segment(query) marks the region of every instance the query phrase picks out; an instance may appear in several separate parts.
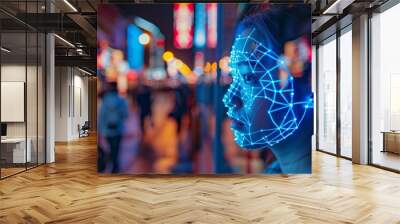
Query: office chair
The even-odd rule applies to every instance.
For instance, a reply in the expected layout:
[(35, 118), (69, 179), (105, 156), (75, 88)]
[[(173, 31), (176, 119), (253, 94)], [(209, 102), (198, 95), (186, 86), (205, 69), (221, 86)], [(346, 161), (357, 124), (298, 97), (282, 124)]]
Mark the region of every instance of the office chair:
[(79, 138), (81, 137), (85, 137), (89, 136), (89, 134), (90, 126), (89, 121), (85, 121), (85, 123), (80, 127), (79, 123), (78, 126)]

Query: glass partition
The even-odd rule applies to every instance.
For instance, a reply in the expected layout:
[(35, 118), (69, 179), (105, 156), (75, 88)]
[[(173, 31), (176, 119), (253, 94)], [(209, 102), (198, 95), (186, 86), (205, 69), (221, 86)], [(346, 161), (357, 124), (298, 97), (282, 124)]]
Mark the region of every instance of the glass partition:
[(336, 37), (334, 36), (319, 45), (318, 52), (318, 89), (319, 89), (317, 98), (318, 114), (318, 149), (327, 152), (336, 154), (336, 145), (337, 141), (336, 134), (337, 130), (336, 119), (336, 100), (337, 93), (336, 84), (337, 80), (336, 65)]
[(38, 69), (37, 65), (38, 59), (38, 51), (37, 47), (38, 37), (36, 32), (27, 32), (27, 50), (28, 54), (27, 69), (27, 96), (26, 100), (27, 108), (27, 144), (28, 142), (27, 150), (31, 151), (29, 160), (26, 166), (29, 168), (37, 165), (37, 156), (38, 158), (37, 150), (38, 146), (37, 135), (38, 110), (37, 106), (38, 104), (37, 100), (38, 96), (37, 92), (38, 90), (37, 86), (38, 82)]
[(45, 72), (44, 68), (46, 55), (45, 52), (45, 35), (38, 30), (26, 23), (22, 22), (25, 18), (26, 13), (38, 13), (43, 11), (44, 1), (8, 1), (0, 3), (0, 7), (4, 7), (16, 13), (16, 17), (12, 16), (14, 14), (6, 14), (0, 11), (0, 39), (1, 55), (0, 59), (1, 103), (0, 108), (1, 116), (0, 173), (0, 178), (4, 178), (36, 166), (45, 162)]
[(31, 152), (26, 140), (27, 136), (26, 115), (26, 80), (27, 70), (26, 61), (27, 57), (26, 38), (26, 33), (24, 32), (3, 32), (1, 36), (2, 55), (1, 68), (1, 114), (2, 134), (1, 145), (2, 167), (2, 178), (26, 170), (26, 162), (31, 162)]
[[(312, 48), (312, 91), (314, 95), (314, 104), (317, 105), (318, 105), (318, 99), (316, 95), (317, 91), (317, 62), (316, 64), (317, 56), (317, 49), (315, 45), (313, 45)], [(314, 108), (313, 114), (314, 116), (313, 120), (314, 124), (313, 129), (314, 131), (312, 139), (312, 149), (315, 150), (317, 149), (317, 144), (316, 146), (317, 138), (316, 140), (317, 126), (317, 108)]]
[(45, 62), (46, 58), (45, 45), (46, 43), (45, 34), (41, 33), (38, 33), (38, 49), (37, 80), (37, 126), (37, 161), (39, 165), (45, 163), (46, 156), (45, 145), (45, 98), (46, 100), (45, 92), (46, 94), (45, 87), (46, 89), (45, 80), (46, 82), (45, 75)]

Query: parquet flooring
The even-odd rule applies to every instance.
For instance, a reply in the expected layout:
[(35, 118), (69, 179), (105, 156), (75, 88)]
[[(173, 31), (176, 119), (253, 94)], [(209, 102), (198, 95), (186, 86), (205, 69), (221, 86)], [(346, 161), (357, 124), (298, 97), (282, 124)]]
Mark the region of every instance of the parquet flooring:
[(56, 144), (56, 163), (40, 167), (4, 180), (0, 181), (0, 223), (375, 223), (400, 223), (400, 175), (368, 166), (352, 165), (350, 161), (336, 158), (316, 151), (313, 155), (313, 175), (267, 176), (187, 176), (183, 177), (157, 176), (97, 175), (96, 170), (96, 142), (94, 136), (67, 144)]
[(20, 172), (24, 171), (25, 169), (25, 167), (21, 168), (10, 168), (6, 167), (8, 168), (1, 168), (1, 173), (2, 177), (6, 177), (17, 173)]

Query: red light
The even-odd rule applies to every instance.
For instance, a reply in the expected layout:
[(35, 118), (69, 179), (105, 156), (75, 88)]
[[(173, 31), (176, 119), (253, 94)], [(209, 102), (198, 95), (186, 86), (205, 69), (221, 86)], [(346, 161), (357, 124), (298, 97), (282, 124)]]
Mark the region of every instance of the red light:
[(160, 39), (156, 41), (157, 48), (158, 47), (163, 47), (165, 43), (164, 39)]
[(218, 17), (217, 10), (217, 3), (207, 3), (206, 9), (207, 9), (208, 22), (207, 27), (207, 47), (211, 48), (215, 48), (217, 44), (217, 21)]
[(185, 49), (190, 48), (192, 47), (193, 37), (193, 25), (194, 3), (175, 3), (174, 6), (174, 46), (177, 48)]

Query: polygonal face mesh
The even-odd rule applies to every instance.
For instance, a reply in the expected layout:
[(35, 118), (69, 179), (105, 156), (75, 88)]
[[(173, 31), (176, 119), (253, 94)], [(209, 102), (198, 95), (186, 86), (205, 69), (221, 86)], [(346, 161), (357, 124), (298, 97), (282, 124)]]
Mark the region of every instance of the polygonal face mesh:
[[(280, 142), (295, 132), (306, 115), (307, 110), (313, 106), (313, 102), (311, 98), (301, 102), (294, 102), (294, 79), (284, 62), (278, 55), (255, 38), (255, 28), (249, 34), (237, 36), (230, 55), (230, 61), (231, 73), (233, 80), (228, 90), (223, 99), (224, 104), (228, 109), (228, 116), (236, 122), (241, 123), (241, 128), (231, 128), (235, 136), (235, 140), (241, 147), (250, 149), (255, 147), (270, 146)], [(284, 71), (285, 77), (279, 77), (280, 71)]]

